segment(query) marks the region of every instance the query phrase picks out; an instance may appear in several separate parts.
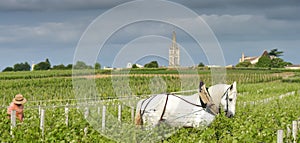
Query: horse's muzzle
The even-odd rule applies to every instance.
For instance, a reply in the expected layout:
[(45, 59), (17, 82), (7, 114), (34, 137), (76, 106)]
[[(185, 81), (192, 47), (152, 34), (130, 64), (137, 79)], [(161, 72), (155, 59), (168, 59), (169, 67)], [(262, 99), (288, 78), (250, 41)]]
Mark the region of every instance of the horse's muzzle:
[(230, 111), (227, 111), (226, 113), (226, 117), (231, 118), (235, 115)]

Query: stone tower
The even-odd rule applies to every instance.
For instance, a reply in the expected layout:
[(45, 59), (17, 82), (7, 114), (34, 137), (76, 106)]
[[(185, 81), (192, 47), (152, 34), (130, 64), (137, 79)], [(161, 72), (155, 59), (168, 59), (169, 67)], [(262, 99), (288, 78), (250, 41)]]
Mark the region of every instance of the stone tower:
[(173, 68), (174, 67), (179, 67), (180, 65), (179, 60), (180, 62), (180, 51), (176, 41), (176, 35), (175, 31), (173, 31), (172, 40), (172, 45), (169, 50), (169, 67)]

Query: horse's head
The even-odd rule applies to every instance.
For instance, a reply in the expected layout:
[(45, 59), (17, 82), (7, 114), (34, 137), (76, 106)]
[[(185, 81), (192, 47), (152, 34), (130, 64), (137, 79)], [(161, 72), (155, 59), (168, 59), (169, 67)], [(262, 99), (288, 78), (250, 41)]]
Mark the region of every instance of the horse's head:
[(233, 83), (233, 84), (229, 86), (229, 89), (228, 86), (223, 96), (222, 95), (221, 104), (222, 105), (227, 117), (229, 117), (229, 118), (234, 116), (235, 114), (236, 101), (237, 97), (237, 93), (236, 82)]

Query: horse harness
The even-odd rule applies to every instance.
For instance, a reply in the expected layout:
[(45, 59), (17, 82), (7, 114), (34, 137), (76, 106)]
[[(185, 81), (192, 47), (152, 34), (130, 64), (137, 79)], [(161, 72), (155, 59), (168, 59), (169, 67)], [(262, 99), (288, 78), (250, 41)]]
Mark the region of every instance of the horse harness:
[[(205, 106), (207, 105), (202, 105), (196, 104), (186, 100), (186, 99), (183, 98), (174, 94), (168, 94), (170, 93), (166, 94), (166, 99), (162, 113), (160, 117), (159, 121), (164, 121), (163, 117), (165, 113), (168, 101), (169, 96), (171, 95), (180, 99), (184, 101), (185, 101), (185, 102), (197, 107), (201, 107), (205, 108), (207, 107)], [(225, 111), (227, 115), (228, 109), (228, 99), (229, 101), (228, 95), (228, 91), (231, 87), (230, 86), (222, 96), (221, 98), (224, 98), (222, 97), (226, 96), (226, 109)], [(158, 94), (154, 96), (149, 100), (149, 101), (144, 108), (143, 112), (141, 108), (140, 109), (140, 113), (141, 117), (142, 117), (146, 110), (145, 110), (149, 104)], [(214, 115), (218, 114), (219, 113), (221, 108), (217, 108), (220, 110), (218, 111), (213, 110), (215, 109), (211, 110), (212, 109), (208, 108), (207, 109), (210, 109), (210, 110), (208, 110), (208, 112)], [(211, 107), (215, 105), (214, 103), (210, 102), (210, 106), (209, 104), (208, 107)], [(141, 106), (142, 108), (142, 106), (147, 99), (146, 99), (142, 101)], [(200, 97), (200, 102), (203, 103), (202, 99)], [(208, 95), (211, 97), (209, 93), (208, 91)]]

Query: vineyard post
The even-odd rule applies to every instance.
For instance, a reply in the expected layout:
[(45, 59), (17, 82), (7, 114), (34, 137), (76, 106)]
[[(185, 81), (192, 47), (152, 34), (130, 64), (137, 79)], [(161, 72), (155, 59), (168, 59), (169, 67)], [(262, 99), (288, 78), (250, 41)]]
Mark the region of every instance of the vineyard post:
[(84, 117), (86, 120), (89, 115), (89, 108), (87, 107), (85, 107)]
[(68, 112), (69, 114), (68, 102), (65, 107), (65, 112), (66, 120), (65, 121), (67, 127), (68, 125)]
[(16, 128), (16, 110), (12, 110), (11, 113), (11, 129), (10, 133), (13, 138), (14, 136), (13, 135), (13, 131), (12, 131), (15, 126)]
[(278, 130), (277, 133), (277, 143), (283, 143), (283, 130)]
[(38, 107), (39, 113), (39, 117), (41, 114), (41, 108), (40, 103)]
[(297, 126), (297, 121), (293, 121), (292, 124), (292, 131), (293, 139), (294, 143), (298, 142), (297, 141), (297, 131), (298, 133), (297, 129), (298, 131)]
[(121, 122), (121, 121), (122, 107), (120, 103), (118, 106), (118, 121)]
[(42, 131), (42, 137), (44, 137), (44, 124), (45, 114), (45, 110), (43, 109), (41, 109), (40, 123), (40, 128)]
[(105, 128), (105, 124), (106, 120), (105, 122), (106, 110), (106, 106), (103, 106), (102, 113), (102, 129), (104, 132)]
[(98, 115), (100, 115), (100, 108), (99, 106), (97, 111)]
[(87, 136), (88, 128), (89, 127), (85, 127), (84, 130), (84, 136), (86, 137)]

